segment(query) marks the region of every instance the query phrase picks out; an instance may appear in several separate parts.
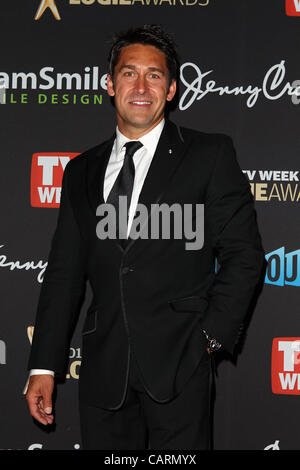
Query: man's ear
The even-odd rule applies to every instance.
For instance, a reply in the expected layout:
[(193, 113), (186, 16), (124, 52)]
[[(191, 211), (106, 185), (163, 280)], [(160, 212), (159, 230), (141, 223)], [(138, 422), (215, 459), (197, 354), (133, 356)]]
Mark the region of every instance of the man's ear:
[(176, 93), (176, 89), (177, 87), (175, 78), (174, 80), (173, 78), (169, 87), (168, 93), (166, 99), (167, 101), (171, 101), (174, 97)]
[(107, 91), (109, 95), (109, 96), (113, 97), (115, 95), (114, 88), (113, 80), (111, 76), (109, 75), (111, 74), (107, 74)]

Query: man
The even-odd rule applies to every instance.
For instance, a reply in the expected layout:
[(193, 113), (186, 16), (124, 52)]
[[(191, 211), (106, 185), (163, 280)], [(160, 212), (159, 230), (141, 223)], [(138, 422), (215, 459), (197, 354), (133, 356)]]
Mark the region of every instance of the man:
[[(209, 433), (210, 356), (220, 346), (232, 354), (264, 264), (264, 255), (257, 227), (249, 185), (237, 164), (231, 138), (218, 134), (207, 134), (179, 127), (165, 118), (165, 105), (175, 97), (178, 62), (172, 39), (159, 27), (146, 25), (118, 37), (110, 52), (110, 65), (107, 83), (108, 94), (113, 98), (116, 111), (117, 129), (111, 139), (71, 160), (65, 169), (58, 223), (52, 244), (39, 302), (29, 367), (31, 374), (27, 399), (32, 416), (45, 425), (53, 422), (51, 397), (54, 385), (53, 374), (64, 376), (71, 335), (77, 322), (87, 279), (90, 283), (94, 297), (87, 313), (82, 333), (83, 343), (79, 386), (81, 431), (84, 449), (144, 449), (148, 447), (158, 449), (209, 449)], [(130, 237), (139, 203), (150, 210), (144, 222), (150, 223), (154, 218), (153, 203), (170, 206), (174, 204), (204, 205), (204, 243), (201, 249), (187, 249), (185, 237)], [(99, 226), (105, 201), (121, 213), (121, 196), (127, 198), (129, 210), (124, 227), (118, 218), (115, 223), (117, 239), (101, 237)], [(220, 266), (216, 273), (215, 264), (216, 257)]]

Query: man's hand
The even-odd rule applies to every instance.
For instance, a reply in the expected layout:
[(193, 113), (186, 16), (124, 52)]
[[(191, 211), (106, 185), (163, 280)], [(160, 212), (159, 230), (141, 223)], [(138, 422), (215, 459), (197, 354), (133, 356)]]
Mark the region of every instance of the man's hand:
[(54, 376), (47, 374), (42, 375), (32, 375), (29, 381), (28, 390), (26, 394), (26, 399), (29, 407), (30, 413), (36, 420), (45, 425), (53, 423), (54, 417), (52, 413), (52, 395), (54, 387)]

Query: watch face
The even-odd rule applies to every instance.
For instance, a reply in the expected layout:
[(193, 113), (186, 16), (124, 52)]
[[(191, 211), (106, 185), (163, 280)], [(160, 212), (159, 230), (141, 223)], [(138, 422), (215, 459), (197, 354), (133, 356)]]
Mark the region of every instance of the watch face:
[(215, 339), (211, 339), (210, 341), (209, 348), (213, 351), (214, 351), (218, 350), (221, 346)]

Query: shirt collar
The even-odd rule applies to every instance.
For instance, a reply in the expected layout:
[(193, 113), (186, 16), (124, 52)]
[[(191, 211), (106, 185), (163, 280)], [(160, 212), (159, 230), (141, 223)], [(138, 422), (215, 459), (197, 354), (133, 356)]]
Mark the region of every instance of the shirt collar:
[[(152, 158), (153, 157), (162, 131), (165, 123), (164, 117), (152, 130), (137, 140), (139, 140), (147, 150), (150, 154)], [(119, 159), (123, 147), (126, 142), (132, 140), (123, 135), (117, 127), (116, 130), (116, 143), (115, 141), (116, 149), (116, 158)]]

